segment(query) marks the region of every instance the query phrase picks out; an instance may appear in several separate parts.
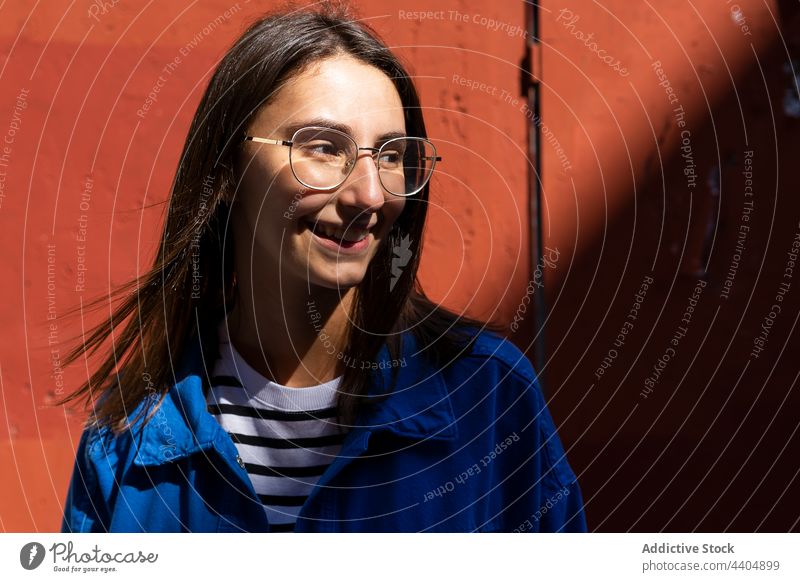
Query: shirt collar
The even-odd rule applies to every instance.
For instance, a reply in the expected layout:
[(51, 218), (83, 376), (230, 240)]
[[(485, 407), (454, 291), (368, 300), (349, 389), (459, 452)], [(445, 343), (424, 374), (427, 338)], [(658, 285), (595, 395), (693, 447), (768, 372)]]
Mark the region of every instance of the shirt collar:
[[(377, 370), (370, 370), (371, 378), (368, 394), (379, 395), (392, 386), (392, 373), (396, 373), (395, 389), (384, 399), (362, 408), (353, 430), (372, 432), (387, 431), (399, 436), (414, 439), (455, 440), (458, 435), (455, 417), (445, 382), (438, 368), (429, 364), (418, 350), (418, 343), (412, 332), (404, 332), (400, 357), (393, 360), (386, 345), (382, 346), (376, 359)], [(229, 438), (215, 418), (208, 412), (203, 387), (207, 361), (203, 362), (201, 345), (195, 334), (189, 342), (175, 374), (176, 382), (170, 389), (152, 418), (141, 428), (137, 454), (133, 463), (140, 465), (156, 465), (178, 459), (213, 446), (217, 439)], [(133, 411), (131, 416), (135, 416), (148, 399)]]

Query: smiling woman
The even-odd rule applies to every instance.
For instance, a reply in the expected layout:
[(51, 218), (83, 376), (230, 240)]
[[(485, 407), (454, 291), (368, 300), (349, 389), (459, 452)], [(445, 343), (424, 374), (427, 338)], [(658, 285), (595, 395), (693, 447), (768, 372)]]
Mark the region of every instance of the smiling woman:
[(503, 328), (451, 312), (427, 299), (417, 280), (431, 178), (442, 159), (427, 136), (417, 90), (403, 65), (368, 26), (353, 20), (345, 10), (322, 3), (316, 9), (268, 14), (251, 25), (225, 54), (210, 81), (192, 122), (170, 197), (161, 249), (149, 273), (119, 289), (120, 307), (71, 353), (67, 363), (102, 346), (118, 326), (114, 349), (86, 383), (64, 400), (89, 399), (97, 386), (102, 388), (80, 441), (63, 521), (63, 531), (513, 531), (534, 520), (531, 531), (582, 531), (586, 528), (580, 493), (529, 361), (497, 333)]

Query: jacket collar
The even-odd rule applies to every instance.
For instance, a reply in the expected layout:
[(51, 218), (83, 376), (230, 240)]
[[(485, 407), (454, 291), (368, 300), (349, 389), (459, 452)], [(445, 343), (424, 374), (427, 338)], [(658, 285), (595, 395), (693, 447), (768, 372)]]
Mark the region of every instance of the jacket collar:
[[(376, 358), (378, 369), (367, 372), (372, 374), (368, 394), (377, 395), (391, 387), (393, 369), (397, 374), (395, 388), (385, 399), (363, 408), (352, 431), (371, 432), (387, 431), (406, 438), (421, 439), (454, 440), (458, 435), (454, 413), (445, 382), (439, 370), (426, 361), (425, 354), (418, 352), (418, 343), (412, 332), (404, 332), (400, 358), (393, 360), (385, 343)], [(227, 433), (207, 410), (202, 381), (209, 363), (203, 361), (200, 341), (193, 335), (176, 370), (176, 382), (170, 389), (152, 418), (143, 426), (134, 426), (134, 433), (140, 435), (134, 463), (140, 465), (156, 465), (178, 459), (213, 446), (220, 439), (229, 439)], [(135, 416), (148, 398), (130, 415)]]

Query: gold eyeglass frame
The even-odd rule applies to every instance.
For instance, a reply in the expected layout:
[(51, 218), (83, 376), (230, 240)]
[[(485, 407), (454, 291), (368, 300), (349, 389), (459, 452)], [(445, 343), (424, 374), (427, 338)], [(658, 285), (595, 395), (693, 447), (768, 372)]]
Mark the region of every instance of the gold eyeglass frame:
[[(265, 138), (244, 134), (244, 141), (251, 141), (264, 144), (286, 146), (290, 148), (289, 157), (290, 167), (296, 180), (306, 187), (317, 190), (331, 190), (339, 187), (346, 181), (354, 168), (358, 155), (358, 151), (365, 150), (372, 151), (371, 156), (376, 166), (380, 183), (384, 190), (395, 196), (404, 197), (410, 197), (421, 191), (429, 182), (435, 168), (436, 162), (442, 161), (442, 156), (435, 155), (437, 151), (434, 144), (425, 138), (403, 136), (389, 139), (378, 148), (370, 147), (360, 147), (354, 139), (348, 134), (330, 127), (318, 126), (310, 126), (296, 129), (291, 140), (282, 140)], [(356, 156), (354, 160), (349, 160), (349, 167), (344, 177), (335, 185), (323, 188), (307, 184), (297, 176), (292, 163), (292, 147), (298, 133), (311, 129), (316, 129), (334, 133), (342, 136), (349, 140), (354, 146), (356, 151)], [(383, 182), (380, 176), (380, 170), (379, 159), (381, 151), (388, 145), (397, 140), (414, 140), (426, 142), (433, 150), (433, 156), (423, 156), (422, 159), (430, 160), (432, 164), (427, 178), (423, 184), (412, 192), (404, 194), (398, 194), (388, 189)]]

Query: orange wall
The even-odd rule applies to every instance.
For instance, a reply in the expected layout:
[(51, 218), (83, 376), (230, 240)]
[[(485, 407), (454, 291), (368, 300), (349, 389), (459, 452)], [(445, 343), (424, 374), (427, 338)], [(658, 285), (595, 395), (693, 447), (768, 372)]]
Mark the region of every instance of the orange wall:
[[(549, 310), (542, 377), (553, 414), (585, 495), (589, 527), (602, 531), (787, 530), (793, 527), (798, 450), (796, 369), (798, 282), (794, 280), (760, 358), (749, 356), (784, 273), (788, 249), (798, 228), (797, 175), (791, 171), (800, 152), (787, 63), (798, 56), (800, 26), (796, 1), (737, 0), (738, 12), (719, 0), (647, 2), (573, 0), (541, 3), (542, 159), (544, 244), (558, 253), (534, 299), (545, 299)], [(0, 497), (0, 531), (56, 531), (82, 417), (50, 406), (53, 397), (77, 384), (87, 371), (76, 365), (57, 384), (53, 364), (81, 329), (80, 321), (59, 319), (65, 311), (130, 278), (148, 265), (160, 232), (161, 208), (137, 209), (165, 200), (191, 116), (214, 63), (251, 17), (270, 3), (219, 1), (157, 3), (145, 12), (125, 1), (103, 12), (54, 0), (45, 9), (17, 0), (0, 7), (3, 65), (0, 89), (0, 133), (15, 131), (0, 187), (0, 235), (5, 253), (0, 360), (0, 461), (6, 477)], [(431, 218), (421, 272), (422, 284), (434, 298), (472, 315), (509, 323), (518, 312), (531, 276), (527, 132), (532, 123), (519, 102), (526, 36), (525, 3), (452, 1), (431, 3), (360, 2), (361, 11), (408, 62), (420, 88), (430, 134), (445, 160), (433, 182)], [(747, 242), (728, 296), (721, 296), (743, 219), (745, 150), (753, 150), (754, 205)], [(673, 337), (700, 277), (707, 283), (686, 333), (651, 393), (642, 398), (644, 383)], [(622, 327), (644, 277), (654, 278), (626, 340), (602, 377), (596, 375)], [(196, 42), (167, 81), (153, 110), (136, 116), (162, 70), (194, 38)], [(513, 339), (533, 358), (534, 314), (529, 306)], [(683, 129), (689, 129), (695, 185), (690, 188), (680, 142)], [(652, 63), (659, 61), (679, 102), (671, 104)], [(407, 16), (416, 9), (441, 11), (425, 22)], [(679, 127), (673, 108), (679, 103), (686, 110), (685, 127)], [(206, 34), (202, 30), (221, 15), (227, 24)]]
[[(52, 531), (57, 529), (83, 416), (48, 406), (52, 398), (76, 386), (87, 371), (76, 365), (56, 384), (54, 364), (81, 330), (80, 320), (47, 319), (50, 313), (57, 316), (137, 274), (149, 264), (160, 233), (161, 207), (140, 211), (140, 207), (165, 200), (191, 117), (214, 63), (252, 17), (271, 3), (224, 0), (158, 3), (141, 12), (138, 3), (121, 2), (104, 12), (89, 2), (48, 1), (46, 8), (18, 0), (5, 3), (0, 11), (0, 30), (5, 65), (0, 93), (0, 132), (10, 125), (20, 93), (21, 118), (12, 146), (0, 209), (4, 290), (0, 315), (5, 325), (1, 338), (0, 463), (6, 477), (0, 497), (0, 531)], [(488, 30), (484, 24), (451, 20), (449, 10), (472, 17), (476, 11), (456, 1), (443, 3), (448, 20), (419, 21), (401, 14), (395, 2), (360, 2), (362, 14), (411, 65), (425, 105), (429, 134), (436, 141), (444, 160), (434, 181), (430, 230), (421, 277), (432, 296), (452, 306), (466, 305), (471, 314), (488, 317), (499, 303), (498, 319), (509, 319), (528, 281), (525, 124), (496, 107), (493, 97), (458, 83), (458, 79), (471, 79), (519, 91), (517, 64), (524, 52), (523, 40)], [(480, 16), (522, 25), (524, 6), (515, 2), (479, 8)], [(184, 50), (179, 67), (168, 76), (154, 107), (141, 117), (137, 115), (163, 68)], [(404, 11), (430, 10), (429, 2), (403, 3)], [(203, 31), (221, 15), (225, 26)]]
[[(543, 370), (553, 411), (585, 494), (589, 526), (600, 531), (786, 531), (797, 528), (798, 458), (797, 314), (800, 301), (800, 270), (791, 281), (784, 277), (792, 242), (800, 233), (797, 162), (800, 157), (798, 90), (789, 62), (799, 75), (800, 25), (797, 2), (700, 0), (668, 2), (594, 1), (543, 4), (542, 31), (543, 118), (567, 152), (572, 168), (564, 171), (552, 147), (544, 146), (546, 243), (562, 251), (557, 269), (548, 270), (547, 364)], [(762, 353), (751, 355), (782, 283), (791, 283)], [(653, 277), (635, 320), (628, 317), (645, 277)], [(692, 305), (693, 289), (702, 284), (700, 298)], [(747, 235), (737, 256), (742, 232)]]

